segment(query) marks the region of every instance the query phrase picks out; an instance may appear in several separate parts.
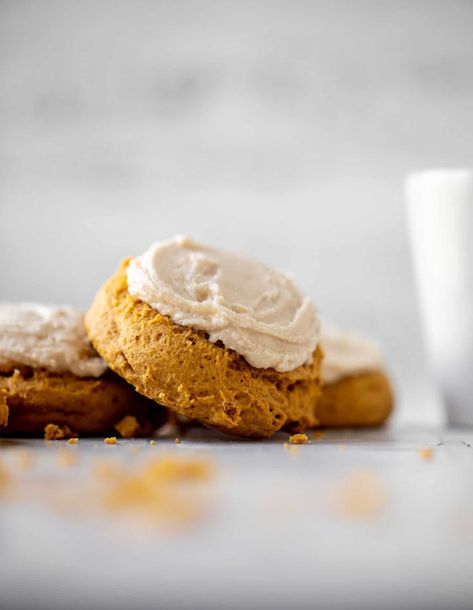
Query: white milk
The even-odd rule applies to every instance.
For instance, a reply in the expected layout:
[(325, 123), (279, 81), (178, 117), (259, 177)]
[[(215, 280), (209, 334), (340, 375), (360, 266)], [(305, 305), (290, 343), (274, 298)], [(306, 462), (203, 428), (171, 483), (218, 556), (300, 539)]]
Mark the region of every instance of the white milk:
[(407, 210), (416, 278), (427, 343), (433, 367), (447, 411), (448, 420), (452, 424), (473, 424), (473, 171), (466, 169), (438, 169), (411, 174), (406, 181)]

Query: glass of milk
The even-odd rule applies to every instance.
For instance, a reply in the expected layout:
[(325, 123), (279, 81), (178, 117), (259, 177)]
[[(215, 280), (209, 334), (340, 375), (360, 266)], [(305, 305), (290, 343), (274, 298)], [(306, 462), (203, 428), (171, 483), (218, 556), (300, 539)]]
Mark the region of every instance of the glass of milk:
[(473, 169), (433, 169), (409, 175), (406, 181), (407, 212), (417, 285), (428, 350), (436, 379), (446, 408), (448, 421), (454, 425), (473, 425)]

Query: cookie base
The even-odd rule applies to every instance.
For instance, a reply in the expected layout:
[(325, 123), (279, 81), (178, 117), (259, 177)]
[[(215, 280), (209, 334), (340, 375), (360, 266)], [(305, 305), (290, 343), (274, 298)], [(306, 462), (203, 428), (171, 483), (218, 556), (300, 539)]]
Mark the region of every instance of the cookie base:
[(53, 423), (61, 427), (66, 426), (76, 433), (83, 436), (103, 435), (113, 430), (115, 425), (126, 415), (136, 416), (140, 423), (140, 434), (151, 434), (153, 430), (165, 421), (166, 414), (164, 409), (141, 396), (112, 372), (108, 372), (100, 378), (81, 378), (69, 373), (58, 374), (39, 369), (22, 368), (11, 371), (0, 371), (0, 394), (8, 410), (8, 424), (0, 429), (0, 436), (24, 435), (29, 436), (43, 436), (46, 425)]
[(377, 426), (383, 424), (393, 410), (394, 400), (393, 392), (388, 377), (380, 372), (374, 372), (344, 378), (334, 383), (323, 385), (322, 394), (316, 406), (316, 414), (320, 426), (327, 427), (350, 427)]

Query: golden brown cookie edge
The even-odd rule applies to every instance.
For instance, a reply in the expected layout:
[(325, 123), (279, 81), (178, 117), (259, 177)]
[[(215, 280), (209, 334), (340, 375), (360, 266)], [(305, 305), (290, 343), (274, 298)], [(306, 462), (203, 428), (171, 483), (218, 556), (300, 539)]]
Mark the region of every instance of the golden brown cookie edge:
[(389, 379), (384, 372), (370, 372), (357, 375), (345, 377), (333, 383), (323, 385), (322, 394), (316, 406), (316, 415), (322, 427), (349, 427), (378, 426), (383, 424), (392, 412), (394, 405), (394, 393)]
[(115, 425), (126, 415), (136, 415), (140, 421), (142, 434), (151, 434), (155, 428), (162, 424), (166, 418), (165, 410), (137, 393), (117, 375), (110, 371), (98, 378), (78, 377), (70, 373), (54, 373), (41, 369), (22, 367), (0, 374), (0, 392), (4, 397), (9, 413), (8, 424), (0, 429), (0, 436), (22, 435), (43, 437), (46, 425), (51, 424), (68, 427), (77, 434), (85, 436), (101, 435), (113, 430)]

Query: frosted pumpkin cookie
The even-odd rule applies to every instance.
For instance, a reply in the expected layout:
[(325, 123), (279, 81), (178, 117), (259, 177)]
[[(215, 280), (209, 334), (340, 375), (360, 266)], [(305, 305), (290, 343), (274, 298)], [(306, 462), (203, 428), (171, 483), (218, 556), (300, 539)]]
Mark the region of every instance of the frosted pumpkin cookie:
[(14, 304), (0, 303), (0, 424), (0, 435), (22, 435), (43, 436), (46, 426), (51, 424), (79, 435), (101, 435), (111, 430), (127, 415), (135, 416), (140, 423), (140, 432), (151, 432), (164, 418), (164, 410), (141, 396), (111, 371), (90, 345), (83, 326), (83, 315), (72, 308), (20, 303)]
[(232, 434), (253, 437), (268, 437), (285, 425), (301, 429), (315, 424), (314, 406), (320, 393), (320, 372), (321, 352), (318, 348), (319, 322), (314, 306), (308, 298), (301, 294), (290, 277), (255, 260), (198, 244), (187, 238), (177, 237), (167, 242), (154, 244), (142, 256), (124, 261), (115, 275), (103, 285), (86, 317), (86, 326), (91, 342), (110, 367), (144, 395), (191, 419), (213, 428)]
[(357, 335), (343, 332), (323, 323), (321, 335), (321, 344), (324, 355), (322, 367), (322, 377), (323, 381), (322, 394), (316, 406), (316, 415), (321, 426), (371, 426), (383, 424), (392, 411), (394, 400), (391, 385), (385, 369), (381, 352), (377, 345), (371, 341)]

